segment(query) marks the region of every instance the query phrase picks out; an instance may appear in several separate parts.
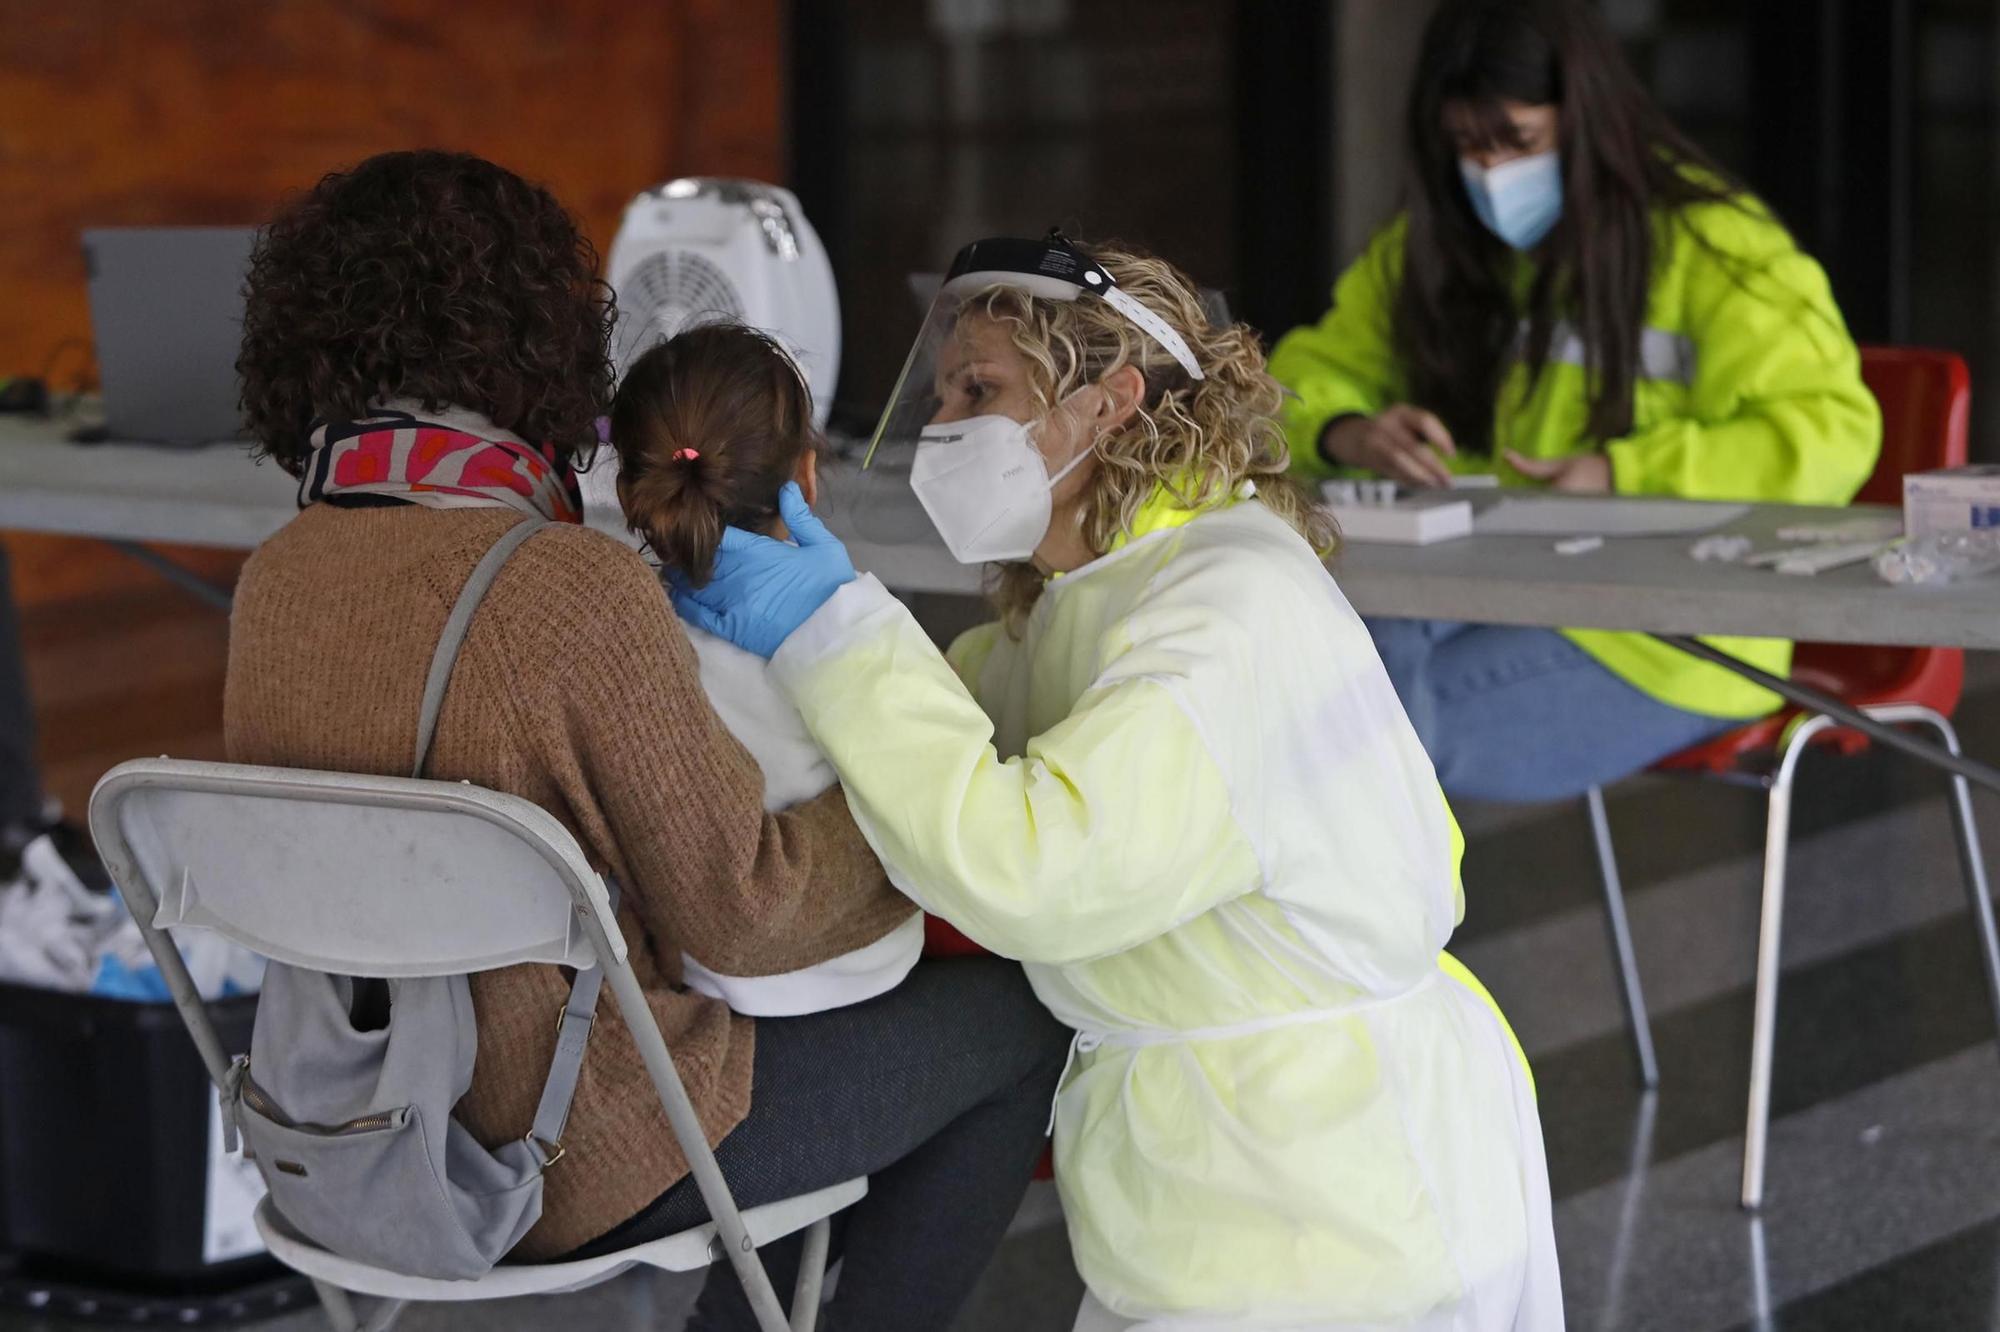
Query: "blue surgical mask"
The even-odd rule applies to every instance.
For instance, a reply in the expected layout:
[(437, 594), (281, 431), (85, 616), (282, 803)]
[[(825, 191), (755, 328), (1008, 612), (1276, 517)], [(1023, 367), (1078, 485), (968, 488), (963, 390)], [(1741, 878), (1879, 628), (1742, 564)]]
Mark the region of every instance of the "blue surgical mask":
[(1563, 184), (1560, 153), (1554, 150), (1516, 158), (1486, 169), (1469, 159), (1460, 159), (1461, 176), (1472, 207), (1483, 224), (1497, 237), (1517, 251), (1533, 250), (1559, 221), (1563, 205)]

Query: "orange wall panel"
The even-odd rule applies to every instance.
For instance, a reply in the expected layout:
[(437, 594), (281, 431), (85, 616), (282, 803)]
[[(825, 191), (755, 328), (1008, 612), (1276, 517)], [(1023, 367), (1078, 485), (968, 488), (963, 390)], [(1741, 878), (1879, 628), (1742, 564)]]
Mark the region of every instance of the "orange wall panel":
[(782, 168), (779, 0), (482, 0), (478, 5), (435, 0), (0, 0), (0, 200), (0, 370), (36, 370), (61, 339), (89, 334), (78, 234), (87, 225), (254, 223), (324, 171), (391, 147), (448, 146), (482, 153), (547, 184), (577, 212), (599, 247), (608, 246), (623, 204), (636, 190), (675, 173), (743, 174), (774, 178)]
[[(600, 250), (608, 247), (624, 204), (635, 191), (674, 174), (738, 174), (776, 180), (783, 168), (780, 0), (342, 0), (0, 0), (0, 268), (0, 374), (38, 372), (61, 344), (90, 336), (79, 232), (92, 225), (253, 224), (324, 172), (386, 149), (436, 145), (478, 152), (545, 183), (575, 211)], [(22, 601), (39, 604), (154, 577), (84, 542), (9, 536)], [(86, 359), (72, 350), (60, 361), (57, 382), (69, 385)], [(210, 573), (227, 575), (230, 558), (188, 556)]]

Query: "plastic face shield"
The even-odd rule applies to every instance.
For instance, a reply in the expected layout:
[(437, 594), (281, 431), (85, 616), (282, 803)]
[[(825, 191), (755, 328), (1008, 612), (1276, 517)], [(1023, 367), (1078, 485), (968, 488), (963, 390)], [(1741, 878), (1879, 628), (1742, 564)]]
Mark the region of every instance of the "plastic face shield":
[(863, 465), (909, 465), (924, 427), (936, 421), (945, 407), (938, 388), (940, 365), (964, 356), (959, 319), (973, 297), (995, 286), (1013, 287), (1047, 300), (1104, 299), (1177, 359), (1194, 380), (1204, 377), (1187, 344), (1166, 322), (1118, 287), (1109, 273), (1053, 231), (1046, 241), (1001, 238), (978, 241), (960, 250), (930, 307), (871, 441)]

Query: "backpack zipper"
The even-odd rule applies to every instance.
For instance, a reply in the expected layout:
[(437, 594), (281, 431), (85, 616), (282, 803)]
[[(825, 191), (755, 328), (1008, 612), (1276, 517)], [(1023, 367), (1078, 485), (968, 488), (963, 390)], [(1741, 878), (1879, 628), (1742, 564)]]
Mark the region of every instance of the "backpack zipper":
[(392, 1126), (396, 1112), (376, 1113), (363, 1116), (335, 1125), (304, 1124), (293, 1120), (246, 1074), (241, 1083), (243, 1100), (261, 1115), (283, 1127), (296, 1131), (326, 1136), (338, 1136), (373, 1131)]

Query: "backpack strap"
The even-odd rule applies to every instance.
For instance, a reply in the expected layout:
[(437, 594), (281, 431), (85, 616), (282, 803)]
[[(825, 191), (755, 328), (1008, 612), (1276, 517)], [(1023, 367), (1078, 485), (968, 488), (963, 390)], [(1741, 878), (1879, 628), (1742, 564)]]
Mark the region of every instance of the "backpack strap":
[[(532, 516), (506, 531), (475, 565), (450, 612), (433, 655), (422, 698), (412, 775), (420, 778), (428, 758), (438, 717), (461, 649), (477, 609), (511, 556), (548, 522)], [(580, 1074), (581, 1065), (593, 1025), (603, 978), (602, 965), (577, 971), (559, 1023), (557, 1042), (529, 1138), (529, 1145), (539, 1151), (545, 1171), (564, 1155), (560, 1140)], [(616, 910), (619, 895), (616, 883), (607, 881), (612, 909)]]
[[(581, 1065), (594, 1024), (604, 969), (601, 964), (576, 973), (567, 1003), (559, 1019), (557, 1041), (528, 1142), (544, 1156), (543, 1169), (551, 1166), (564, 1155), (561, 1139), (580, 1073)], [(606, 884), (614, 917), (620, 897), (618, 883), (607, 878)]]
[(412, 776), (421, 777), (432, 743), (435, 727), (458, 655), (476, 611), (507, 561), (526, 541), (547, 524), (546, 520), (532, 517), (505, 532), (473, 568), (448, 617), (433, 656), (422, 697)]

